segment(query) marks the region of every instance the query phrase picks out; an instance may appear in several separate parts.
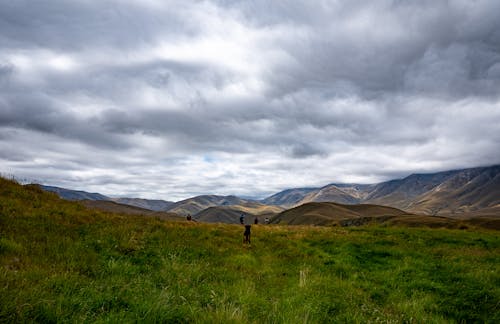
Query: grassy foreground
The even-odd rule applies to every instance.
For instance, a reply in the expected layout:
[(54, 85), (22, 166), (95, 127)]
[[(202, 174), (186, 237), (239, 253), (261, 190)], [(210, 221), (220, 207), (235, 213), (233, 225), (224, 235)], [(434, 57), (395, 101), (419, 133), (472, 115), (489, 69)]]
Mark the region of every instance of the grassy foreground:
[(317, 227), (252, 226), (252, 247), (243, 246), (241, 241), (243, 230), (240, 226), (173, 222), (137, 216), (123, 216), (90, 211), (75, 203), (63, 201), (34, 187), (25, 188), (0, 178), (0, 322), (217, 322), (232, 323), (409, 322), (500, 322), (500, 238), (497, 232), (482, 230), (459, 230), (382, 227), (337, 228)]

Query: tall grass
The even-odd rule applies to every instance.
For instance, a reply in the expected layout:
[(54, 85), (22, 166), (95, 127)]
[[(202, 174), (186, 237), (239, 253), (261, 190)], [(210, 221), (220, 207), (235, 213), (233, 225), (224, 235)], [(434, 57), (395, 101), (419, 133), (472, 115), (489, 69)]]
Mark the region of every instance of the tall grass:
[(242, 245), (243, 230), (240, 226), (191, 223), (170, 223), (151, 218), (117, 215), (88, 211), (75, 203), (63, 201), (34, 187), (23, 187), (0, 178), (0, 322), (172, 322), (228, 323), (409, 322), (500, 322), (500, 239), (497, 232), (482, 230), (468, 230), (424, 229), (370, 226), (357, 228), (295, 227), (257, 225), (252, 227), (252, 246)]

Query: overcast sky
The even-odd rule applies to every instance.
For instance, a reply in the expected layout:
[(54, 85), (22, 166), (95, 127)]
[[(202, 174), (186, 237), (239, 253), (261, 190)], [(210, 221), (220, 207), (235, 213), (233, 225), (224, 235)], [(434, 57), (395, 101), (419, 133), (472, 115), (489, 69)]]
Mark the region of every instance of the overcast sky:
[(435, 1), (186, 1), (140, 0), (58, 1), (0, 0), (0, 172), (49, 184), (111, 195), (176, 200), (200, 194), (233, 194), (260, 198), (290, 187), (321, 186), (333, 182), (374, 183), (415, 173), (500, 164), (500, 1)]

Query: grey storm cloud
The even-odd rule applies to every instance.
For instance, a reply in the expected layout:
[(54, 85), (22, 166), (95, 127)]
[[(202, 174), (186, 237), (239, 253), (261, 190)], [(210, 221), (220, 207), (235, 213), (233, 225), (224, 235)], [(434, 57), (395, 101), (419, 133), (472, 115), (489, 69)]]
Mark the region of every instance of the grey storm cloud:
[[(283, 93), (303, 88), (306, 84), (333, 85), (330, 90), (333, 95), (355, 94), (369, 97), (398, 92), (458, 96), (476, 95), (497, 95), (498, 81), (487, 73), (499, 60), (500, 23), (494, 14), (500, 10), (500, 4), (493, 2), (477, 2), (443, 1), (421, 2), (386, 1), (372, 2), (368, 5), (354, 1), (349, 8), (339, 8), (338, 3), (320, 11), (319, 19), (311, 18), (302, 35), (295, 39), (284, 41), (284, 45), (295, 59), (296, 64), (282, 67), (274, 80), (280, 85)], [(312, 10), (303, 10), (308, 14)]]
[(318, 185), (334, 182), (374, 182), (418, 172), (500, 163), (500, 26), (498, 1), (246, 1), (47, 1), (8, 1), (0, 4), (0, 170), (52, 184), (116, 195), (131, 195), (154, 198), (175, 199), (203, 193), (236, 194), (258, 196), (288, 187)]
[(0, 38), (6, 46), (29, 48), (46, 47), (57, 50), (81, 51), (89, 47), (116, 48), (134, 48), (145, 43), (151, 43), (158, 37), (168, 35), (173, 37), (177, 34), (196, 33), (195, 25), (189, 24), (173, 10), (172, 6), (178, 6), (179, 12), (183, 7), (181, 3), (171, 4), (166, 2), (164, 8), (141, 5), (141, 1), (70, 1), (47, 0), (35, 1), (21, 0), (2, 3), (2, 10), (0, 14), (0, 27), (2, 31)]

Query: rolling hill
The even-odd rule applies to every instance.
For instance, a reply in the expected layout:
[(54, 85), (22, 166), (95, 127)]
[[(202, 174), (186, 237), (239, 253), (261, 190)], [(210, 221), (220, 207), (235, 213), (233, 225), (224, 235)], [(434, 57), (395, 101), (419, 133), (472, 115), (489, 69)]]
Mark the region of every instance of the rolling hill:
[(242, 199), (235, 196), (202, 195), (176, 202), (166, 209), (166, 211), (173, 212), (182, 215), (194, 215), (207, 208), (212, 207), (220, 206), (241, 205), (252, 202), (248, 200)]
[(321, 190), (311, 192), (304, 197), (300, 202), (300, 204), (311, 202), (336, 202), (342, 204), (358, 204), (361, 200), (359, 196), (355, 191), (354, 187), (348, 187), (346, 186), (342, 187), (338, 185), (330, 185), (319, 189)]
[(253, 222), (256, 216), (262, 223), (266, 217), (271, 218), (284, 210), (281, 207), (264, 205), (256, 202), (249, 202), (241, 205), (219, 206), (210, 207), (201, 211), (195, 215), (195, 219), (200, 221), (217, 223), (216, 222), (239, 224), (239, 218), (243, 213), (250, 221), (248, 222)]
[(237, 205), (219, 206), (217, 207), (222, 208), (231, 209), (243, 212), (252, 215), (256, 216), (263, 215), (276, 214), (282, 212), (284, 208), (277, 206), (267, 205), (252, 201), (248, 201)]
[(367, 204), (353, 205), (346, 205), (328, 202), (314, 202), (312, 203), (307, 203), (285, 211), (273, 217), (271, 223), (277, 224), (298, 225), (349, 226), (359, 226), (367, 224), (382, 224), (392, 226), (419, 227), (460, 229), (466, 229), (470, 227), (479, 227), (500, 230), (500, 210), (496, 208), (484, 209), (485, 212), (472, 212), (460, 214), (441, 216), (435, 216), (410, 214), (398, 209), (384, 206)]
[(349, 222), (339, 223), (343, 221), (366, 218), (383, 217), (390, 217), (408, 215), (406, 212), (395, 208), (375, 205), (348, 205), (329, 202), (310, 202), (285, 211), (277, 215), (272, 219), (271, 223), (275, 223), (293, 225), (332, 225), (336, 224), (345, 225), (349, 225)]
[(214, 223), (218, 223), (237, 224), (239, 223), (239, 219), (242, 214), (246, 217), (253, 217), (253, 215), (237, 210), (233, 209), (223, 206), (217, 206), (215, 207), (210, 207), (203, 210), (198, 213), (194, 216), (194, 219), (201, 222)]

